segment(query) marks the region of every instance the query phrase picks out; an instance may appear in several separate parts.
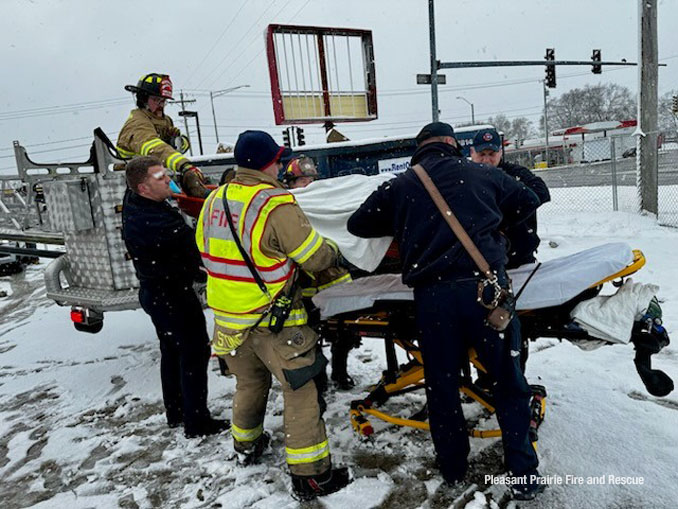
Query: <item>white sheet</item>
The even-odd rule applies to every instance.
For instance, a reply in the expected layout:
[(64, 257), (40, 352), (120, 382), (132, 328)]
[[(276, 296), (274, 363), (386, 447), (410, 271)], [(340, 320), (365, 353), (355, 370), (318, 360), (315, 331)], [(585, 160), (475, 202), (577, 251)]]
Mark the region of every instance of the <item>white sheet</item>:
[(641, 318), (648, 308), (650, 301), (659, 291), (659, 286), (651, 284), (634, 283), (630, 278), (625, 283), (615, 294), (607, 296), (598, 296), (578, 304), (571, 313), (571, 317), (592, 336), (610, 342), (626, 344), (630, 341), (634, 321)]
[(304, 188), (292, 190), (299, 204), (316, 230), (323, 236), (331, 239), (336, 242), (343, 256), (356, 267), (371, 272), (378, 266), (392, 241), (392, 237), (369, 239), (358, 238), (349, 233), (346, 228), (347, 221), (352, 214), (378, 186), (395, 176), (389, 173), (371, 176), (351, 175), (329, 179), (318, 180)]
[[(626, 243), (609, 243), (564, 257), (544, 262), (524, 290), (517, 303), (517, 310), (536, 309), (559, 305), (569, 300), (599, 281), (619, 271), (633, 261), (632, 249)], [(321, 316), (325, 318), (338, 314), (371, 307), (376, 300), (413, 300), (412, 290), (403, 284), (399, 274), (385, 274), (361, 278), (352, 282), (329, 288), (318, 293), (313, 299), (314, 304), (321, 310)], [(524, 282), (534, 268), (533, 264), (509, 271), (513, 284), (514, 292), (518, 292)]]

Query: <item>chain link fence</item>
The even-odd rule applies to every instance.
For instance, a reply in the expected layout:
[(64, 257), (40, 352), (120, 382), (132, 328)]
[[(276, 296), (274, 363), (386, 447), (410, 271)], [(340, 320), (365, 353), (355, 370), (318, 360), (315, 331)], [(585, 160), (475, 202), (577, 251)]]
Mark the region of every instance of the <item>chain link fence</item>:
[(674, 227), (678, 227), (678, 132), (674, 131), (661, 133), (659, 139), (660, 145), (658, 157), (658, 217), (660, 224)]
[[(552, 196), (552, 206), (562, 213), (588, 211), (592, 212), (621, 211), (637, 213), (640, 209), (640, 203), (637, 176), (636, 138), (628, 135), (603, 137), (549, 148), (548, 153), (541, 147), (507, 151), (506, 156), (507, 160), (533, 169), (548, 185)], [(678, 137), (675, 132), (664, 132), (658, 136), (658, 188), (659, 224), (678, 227)]]

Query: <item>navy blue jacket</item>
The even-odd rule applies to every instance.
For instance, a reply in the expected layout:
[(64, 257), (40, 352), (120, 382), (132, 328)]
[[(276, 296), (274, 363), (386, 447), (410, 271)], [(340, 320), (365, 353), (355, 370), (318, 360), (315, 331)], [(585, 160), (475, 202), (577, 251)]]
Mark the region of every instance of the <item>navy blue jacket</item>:
[(203, 277), (199, 267), (203, 264), (195, 242), (194, 232), (185, 222), (180, 213), (166, 201), (158, 202), (145, 198), (127, 189), (123, 202), (123, 237), (141, 284), (145, 286), (161, 286), (166, 289), (176, 288), (181, 289), (190, 288), (193, 281)]
[[(356, 236), (370, 238), (386, 236), (394, 236), (398, 243), (403, 267), (403, 283), (415, 287), (474, 275), (479, 270), (449, 227), (415, 173), (411, 169), (392, 180), (381, 185), (348, 220), (348, 230)], [(502, 269), (506, 262), (506, 245), (500, 229), (524, 220), (533, 213), (539, 203), (538, 197), (526, 187), (496, 168), (470, 162), (462, 156), (458, 149), (448, 144), (436, 142), (421, 146), (413, 156), (412, 165), (419, 163), (425, 168), (460, 222), (493, 269)]]
[[(506, 236), (508, 241), (508, 259), (507, 268), (512, 268), (535, 261), (535, 253), (540, 243), (540, 239), (537, 233), (537, 216), (535, 211), (524, 222), (506, 227), (503, 232)], [(551, 200), (548, 188), (544, 181), (529, 170), (522, 166), (501, 161), (499, 168), (518, 181), (524, 184), (536, 194), (540, 201), (539, 206)]]

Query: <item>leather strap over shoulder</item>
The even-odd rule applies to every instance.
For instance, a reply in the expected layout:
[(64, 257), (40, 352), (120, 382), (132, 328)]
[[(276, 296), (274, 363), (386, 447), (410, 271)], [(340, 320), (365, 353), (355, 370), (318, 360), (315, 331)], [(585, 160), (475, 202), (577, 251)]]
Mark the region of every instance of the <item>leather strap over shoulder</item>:
[(489, 279), (493, 279), (494, 277), (487, 262), (483, 256), (458, 220), (448, 204), (422, 165), (416, 164), (412, 168), (421, 181), (439, 210), (441, 214), (461, 243), (483, 274)]

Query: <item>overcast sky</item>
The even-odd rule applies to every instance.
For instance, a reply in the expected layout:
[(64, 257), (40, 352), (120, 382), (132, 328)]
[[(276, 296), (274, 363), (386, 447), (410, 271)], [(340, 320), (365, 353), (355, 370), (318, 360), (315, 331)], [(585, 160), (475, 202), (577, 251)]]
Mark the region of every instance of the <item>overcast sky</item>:
[[(414, 133), (431, 118), (430, 88), (415, 83), (415, 74), (429, 72), (428, 0), (251, 0), (189, 1), (165, 0), (161, 2), (81, 0), (0, 0), (0, 65), (0, 172), (14, 167), (12, 140), (19, 139), (35, 160), (44, 162), (86, 160), (92, 130), (99, 125), (114, 139), (133, 105), (133, 96), (122, 89), (125, 84), (133, 84), (146, 72), (169, 73), (177, 94), (181, 88), (198, 101), (190, 107), (199, 112), (205, 150), (215, 150), (215, 133), (207, 92), (245, 84), (250, 86), (215, 99), (220, 140), (234, 142), (240, 130), (255, 128), (266, 130), (281, 142), (282, 127), (274, 123), (264, 36), (268, 23), (332, 26), (373, 30), (379, 120), (338, 126), (352, 139)], [(557, 59), (589, 60), (592, 48), (601, 48), (603, 61), (638, 60), (638, 0), (522, 0), (516, 3), (487, 0), (436, 0), (436, 30), (439, 61), (543, 59), (546, 47), (555, 47)], [(542, 112), (544, 67), (445, 70), (448, 84), (440, 88), (441, 119), (454, 124), (470, 121), (470, 106), (455, 97), (462, 96), (474, 104), (477, 123), (501, 112), (510, 117), (526, 116), (536, 124)], [(678, 0), (659, 0), (659, 61), (668, 65), (660, 69), (659, 94), (678, 89)], [(562, 67), (557, 70), (557, 88), (550, 92), (557, 96), (573, 88), (613, 81), (637, 92), (637, 67), (605, 68), (602, 75), (593, 75), (588, 67)], [(306, 126), (306, 141), (319, 142), (325, 133), (320, 126)], [(182, 128), (176, 105), (169, 105), (166, 110)]]

